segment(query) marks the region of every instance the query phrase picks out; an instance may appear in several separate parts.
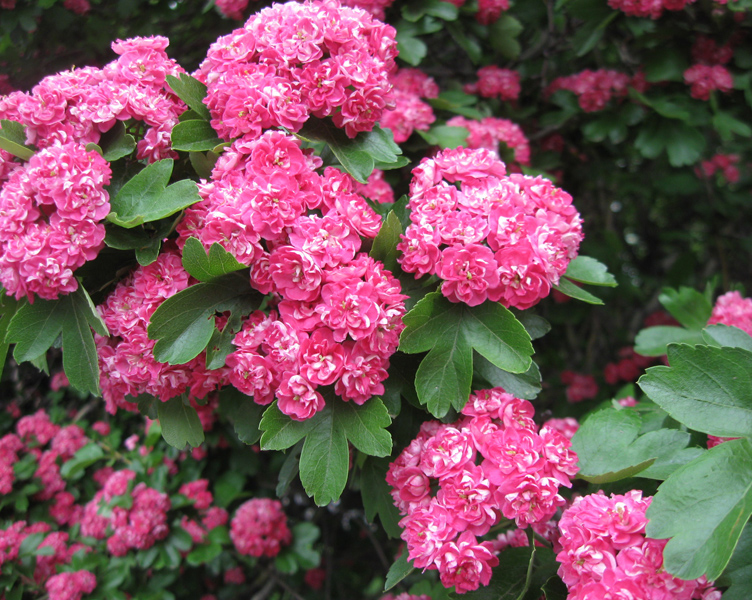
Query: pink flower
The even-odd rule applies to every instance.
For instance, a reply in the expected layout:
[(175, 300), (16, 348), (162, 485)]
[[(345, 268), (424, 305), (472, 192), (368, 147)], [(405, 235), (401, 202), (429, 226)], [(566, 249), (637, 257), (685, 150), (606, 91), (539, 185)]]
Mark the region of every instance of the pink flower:
[(287, 526), (287, 520), (279, 501), (263, 498), (254, 498), (241, 505), (232, 518), (230, 536), (238, 552), (244, 555), (259, 557), (263, 556), (272, 557), (276, 556), (284, 545), (289, 545), (293, 539)]
[(311, 382), (307, 381), (302, 375), (292, 375), (281, 383), (276, 393), (278, 401), (278, 406), (281, 411), (295, 420), (301, 421), (312, 417), (315, 413), (324, 408), (325, 402), (320, 393), (316, 391)]
[(435, 561), (441, 575), (441, 582), (446, 587), (455, 586), (456, 593), (463, 593), (477, 589), (481, 585), (488, 585), (492, 574), (491, 569), (499, 564), (499, 560), (491, 551), (490, 542), (485, 542), (478, 544), (474, 536), (469, 532), (465, 532), (458, 538), (457, 543), (449, 542), (443, 545), (436, 555)]
[(709, 100), (712, 91), (717, 90), (726, 93), (730, 92), (733, 88), (733, 78), (730, 72), (724, 67), (720, 65), (711, 66), (702, 64), (695, 64), (684, 72), (684, 79), (687, 84), (691, 86), (690, 93), (693, 98), (704, 100)]

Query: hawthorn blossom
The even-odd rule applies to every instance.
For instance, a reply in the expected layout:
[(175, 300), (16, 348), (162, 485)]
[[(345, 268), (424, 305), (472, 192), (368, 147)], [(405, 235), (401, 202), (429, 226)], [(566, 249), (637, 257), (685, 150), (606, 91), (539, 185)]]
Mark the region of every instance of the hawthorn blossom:
[(441, 292), (452, 302), (464, 302), (472, 307), (488, 299), (521, 309), (529, 308), (546, 296), (564, 273), (570, 260), (575, 257), (582, 237), (581, 219), (572, 205), (570, 196), (546, 180), (517, 174), (507, 175), (504, 163), (491, 150), (459, 148), (438, 153), (434, 158), (424, 159), (413, 171), (409, 202), (411, 222), (397, 247), (401, 254), (398, 259), (404, 271), (415, 273), (416, 278), (428, 274), (437, 274), (442, 280)]
[(570, 487), (576, 471), (576, 456), (570, 449), (570, 440), (554, 429), (546, 427), (539, 431), (533, 420), (533, 407), (528, 401), (516, 398), (499, 388), (472, 393), (457, 423), (445, 424), (434, 421), (424, 423), (417, 436), (388, 468), (387, 481), (391, 486), (394, 502), (403, 516), (400, 525), (403, 529), (402, 538), (407, 544), (408, 557), (417, 568), (438, 570), (443, 584), (462, 594), (489, 583), (492, 568), (498, 564), (493, 541), (478, 541), (499, 522), (502, 515), (523, 528), (545, 524), (565, 502), (558, 492), (560, 486)]

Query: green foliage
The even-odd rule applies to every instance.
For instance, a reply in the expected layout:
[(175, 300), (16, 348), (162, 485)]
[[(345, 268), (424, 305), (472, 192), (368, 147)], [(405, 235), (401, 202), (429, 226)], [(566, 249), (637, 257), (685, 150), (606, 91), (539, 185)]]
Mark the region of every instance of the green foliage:
[[(579, 477), (593, 483), (603, 484), (635, 476), (665, 479), (671, 470), (677, 468), (676, 455), (683, 451), (691, 440), (688, 433), (672, 429), (660, 429), (641, 434), (642, 420), (638, 413), (625, 409), (619, 410), (608, 408), (592, 414), (584, 421), (572, 440), (572, 448), (578, 455)], [(685, 458), (695, 458), (695, 453), (691, 452)]]
[(649, 520), (646, 535), (657, 539), (671, 538), (664, 550), (664, 565), (669, 572), (682, 578), (693, 579), (705, 574), (709, 580), (714, 580), (721, 574), (728, 563), (748, 519), (752, 513), (752, 448), (748, 438), (722, 443), (678, 470), (661, 485), (647, 512)]
[(188, 444), (196, 448), (204, 441), (204, 432), (195, 409), (189, 405), (187, 398), (175, 397), (163, 402), (157, 402), (157, 412), (163, 437), (167, 443), (179, 449), (183, 449)]
[(300, 139), (310, 142), (323, 142), (329, 148), (339, 161), (343, 168), (359, 182), (366, 183), (377, 164), (382, 169), (389, 169), (394, 165), (401, 164), (400, 157), (402, 150), (393, 140), (393, 136), (389, 130), (381, 129), (377, 124), (371, 132), (362, 132), (353, 138), (349, 138), (344, 131), (335, 127), (331, 121), (310, 117), (300, 131), (296, 134)]
[(107, 217), (108, 221), (116, 225), (129, 229), (145, 223), (155, 221), (169, 216), (199, 201), (198, 190), (195, 183), (189, 180), (181, 180), (171, 185), (167, 185), (172, 174), (174, 162), (172, 159), (164, 159), (149, 165), (128, 181), (111, 201), (112, 212)]
[(473, 370), (473, 349), (498, 368), (513, 373), (524, 373), (530, 368), (532, 351), (529, 335), (521, 324), (507, 309), (496, 303), (487, 302), (475, 307), (450, 302), (436, 291), (425, 296), (404, 318), (405, 326), (400, 338), (400, 351), (407, 353), (428, 352), (417, 371), (415, 382), (418, 398), (436, 418), (445, 417), (451, 406), (460, 411), (469, 397)]
[(92, 328), (100, 335), (108, 335), (107, 329), (84, 288), (80, 286), (76, 291), (57, 300), (38, 300), (33, 304), (23, 302), (9, 322), (5, 342), (16, 344), (13, 355), (18, 362), (35, 360), (46, 352), (62, 334), (63, 363), (66, 374), (72, 385), (81, 391), (99, 394), (99, 370)]
[(389, 456), (393, 442), (386, 429), (392, 422), (384, 404), (376, 397), (361, 406), (330, 397), (324, 408), (305, 421), (295, 421), (280, 412), (275, 403), (266, 410), (260, 424), (262, 432), (261, 445), (263, 449), (282, 450), (289, 448), (305, 438), (300, 457), (300, 479), (306, 491), (320, 507), (338, 500), (347, 482), (349, 461), (348, 440), (358, 450), (365, 454), (380, 457)]

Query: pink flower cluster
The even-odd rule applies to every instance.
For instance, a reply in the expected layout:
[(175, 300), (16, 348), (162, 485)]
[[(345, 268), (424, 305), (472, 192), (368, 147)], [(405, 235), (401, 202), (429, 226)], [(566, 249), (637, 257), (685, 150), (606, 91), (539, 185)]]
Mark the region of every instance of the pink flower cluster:
[(478, 94), (483, 97), (488, 98), (497, 98), (503, 101), (514, 101), (518, 99), (521, 90), (519, 73), (513, 70), (501, 68), (494, 65), (490, 65), (485, 67), (480, 68), (477, 72), (478, 81), (464, 86), (464, 91), (469, 94)]
[(571, 91), (578, 96), (578, 103), (584, 112), (593, 112), (603, 110), (612, 98), (622, 98), (627, 95), (629, 86), (638, 88), (642, 87), (638, 76), (632, 79), (626, 74), (606, 69), (587, 70), (571, 75), (554, 79), (545, 90), (545, 95), (549, 96), (560, 89)]
[(364, 10), (370, 14), (375, 18), (384, 21), (385, 19), (385, 12), (394, 2), (394, 0), (343, 0), (341, 3), (346, 6), (354, 8), (358, 8)]
[(394, 192), (390, 184), (384, 178), (384, 172), (375, 168), (365, 185), (355, 181), (354, 188), (356, 192), (375, 202), (380, 204), (385, 203), (392, 203), (395, 201)]
[(233, 341), (237, 349), (227, 357), (228, 381), (261, 404), (268, 404), (276, 394), (281, 410), (299, 421), (310, 417), (324, 406), (324, 399), (315, 388), (334, 384), (336, 393), (361, 405), (374, 394), (382, 394), (390, 357), (397, 347), (404, 307), (400, 284), (381, 264), (360, 251), (362, 237), (375, 238), (382, 221), (354, 190), (352, 177), (330, 167), (321, 176), (314, 170), (321, 162), (301, 150), (299, 141), (278, 131), (268, 131), (255, 141), (238, 140), (217, 162), (210, 182), (199, 187), (203, 200), (189, 209), (179, 228), (181, 244), (190, 236), (196, 237), (207, 247), (217, 241), (242, 263), (251, 265), (251, 285), (263, 294), (274, 293), (274, 310), (267, 315), (258, 311), (249, 317)]
[(249, 3), (249, 0), (215, 0), (215, 5), (222, 15), (228, 18), (236, 20), (243, 20), (243, 13), (246, 9)]
[(437, 97), (439, 92), (438, 87), (433, 79), (417, 69), (406, 68), (399, 71), (391, 77), (395, 105), (393, 110), (384, 111), (380, 123), (381, 127), (391, 129), (396, 143), (403, 143), (411, 136), (414, 130), (427, 131), (436, 119), (431, 106), (420, 99)]
[(330, 116), (335, 124), (353, 138), (359, 131), (370, 131), (385, 109), (391, 108), (389, 74), (395, 67), (396, 46), (394, 29), (375, 20), (363, 10), (344, 7), (334, 0), (319, 2), (275, 4), (252, 15), (243, 27), (217, 40), (211, 47), (196, 76), (207, 84), (208, 92), (205, 101), (211, 112), (213, 128), (227, 140), (243, 136), (258, 137), (264, 129), (280, 126), (292, 131), (298, 131), (311, 114), (321, 118)]
[(205, 367), (205, 357), (203, 353), (187, 364), (173, 365), (159, 362), (154, 358), (153, 349), (156, 342), (148, 337), (147, 328), (152, 315), (165, 299), (188, 287), (191, 281), (176, 250), (166, 249), (151, 265), (139, 267), (121, 281), (98, 309), (110, 333), (109, 337), (95, 336), (98, 354), (101, 388), (107, 411), (114, 414), (120, 407), (134, 412), (138, 407), (127, 398), (149, 393), (163, 401), (188, 391), (196, 398), (203, 398), (218, 386), (223, 371), (208, 371)]
[(664, 10), (675, 11), (683, 10), (687, 5), (692, 3), (696, 0), (608, 0), (608, 5), (615, 10), (620, 10), (629, 16), (642, 17), (649, 17), (653, 19), (658, 19), (662, 14)]
[(634, 490), (624, 495), (605, 496), (602, 492), (577, 498), (563, 514), (559, 523), (561, 551), (557, 554), (557, 561), (561, 563), (558, 573), (568, 588), (568, 600), (639, 598), (643, 600), (720, 600), (721, 593), (706, 582), (705, 577), (689, 581), (675, 578), (663, 568), (663, 549), (668, 541), (645, 538), (646, 512), (652, 498), (642, 498), (642, 492)]
[(143, 121), (148, 127), (137, 148), (137, 158), (153, 160), (175, 155), (170, 148), (170, 134), (180, 115), (187, 109), (166, 85), (166, 75), (178, 75), (184, 70), (164, 52), (169, 43), (166, 37), (155, 36), (114, 41), (111, 48), (120, 57), (103, 68), (87, 67), (59, 73), (45, 78), (28, 93), (15, 92), (0, 100), (0, 118), (18, 121), (26, 126), (27, 142), (41, 148), (73, 141), (83, 144), (99, 143), (102, 135), (108, 131), (119, 121)]
[(469, 132), (467, 140), (467, 147), (474, 149), (483, 148), (490, 150), (501, 158), (500, 142), (513, 151), (514, 161), (520, 165), (530, 166), (530, 148), (528, 140), (520, 127), (510, 120), (492, 117), (486, 117), (478, 121), (460, 116), (456, 116), (447, 121), (447, 125), (467, 128)]
[(610, 385), (614, 385), (620, 382), (633, 382), (637, 380), (644, 369), (651, 365), (655, 360), (654, 358), (642, 356), (634, 352), (633, 348), (629, 347), (623, 347), (618, 352), (619, 360), (615, 362), (611, 362), (606, 365), (604, 369), (604, 380)]
[[(143, 550), (150, 548), (158, 541), (164, 539), (169, 533), (167, 514), (171, 507), (171, 503), (167, 495), (147, 486), (142, 481), (134, 486), (130, 483), (136, 478), (136, 473), (128, 469), (112, 472), (105, 482), (102, 490), (98, 491), (92, 500), (86, 504), (81, 522), (81, 531), (82, 535), (99, 539), (107, 539), (107, 549), (114, 556), (124, 556), (130, 549)], [(113, 500), (126, 495), (132, 500), (129, 508), (112, 504)], [(109, 516), (102, 515), (104, 506), (109, 508)]]
[(736, 40), (733, 40), (721, 46), (713, 39), (703, 35), (699, 35), (692, 47), (691, 53), (694, 62), (709, 65), (723, 65), (728, 63), (733, 58), (734, 50), (733, 46)]
[(737, 165), (740, 159), (739, 155), (735, 154), (717, 154), (709, 160), (702, 161), (700, 165), (695, 171), (698, 177), (711, 178), (716, 172), (720, 172), (725, 180), (730, 183), (734, 183), (738, 182), (740, 175)]
[(715, 90), (726, 93), (730, 92), (733, 88), (733, 77), (726, 67), (719, 65), (696, 64), (689, 68), (684, 73), (684, 80), (686, 84), (691, 86), (690, 91), (690, 95), (694, 98), (701, 100), (709, 100), (711, 93)]
[(102, 221), (110, 211), (109, 196), (104, 188), (110, 181), (111, 171), (107, 162), (96, 152), (87, 150), (78, 141), (50, 146), (33, 155), (27, 163), (14, 169), (0, 191), (0, 280), (8, 295), (14, 295), (18, 299), (26, 296), (32, 301), (36, 296), (46, 299), (53, 299), (76, 290), (79, 285), (73, 272), (88, 261), (94, 259), (104, 245), (105, 229)]
[(571, 487), (570, 479), (576, 472), (576, 455), (570, 451), (570, 442), (556, 430), (545, 427), (539, 431), (533, 420), (534, 409), (528, 401), (516, 398), (499, 388), (475, 392), (462, 411), (463, 417), (456, 423), (444, 424), (434, 421), (423, 423), (419, 434), (391, 465), (387, 474), (395, 504), (404, 516), (400, 523), (411, 560), (417, 568), (438, 570), (444, 587), (454, 586), (459, 594), (489, 583), (492, 567), (498, 564), (491, 541), (478, 542), (503, 517), (513, 520), (522, 528), (548, 520), (565, 501), (558, 493), (560, 485)]
[(572, 371), (566, 370), (561, 372), (561, 380), (566, 387), (566, 395), (568, 403), (576, 403), (581, 401), (595, 398), (598, 392), (598, 386), (593, 376), (579, 373)]
[(239, 507), (232, 519), (231, 524), (230, 536), (239, 554), (257, 557), (274, 557), (279, 553), (282, 547), (290, 544), (293, 539), (287, 525), (287, 519), (279, 501), (265, 498), (254, 498), (246, 502)]
[(732, 291), (722, 295), (717, 299), (707, 325), (720, 324), (737, 327), (752, 336), (752, 298), (745, 298), (737, 291)]
[(51, 422), (48, 415), (41, 409), (35, 413), (21, 418), (16, 425), (16, 433), (10, 433), (0, 438), (0, 494), (4, 495), (12, 492), (16, 478), (13, 466), (24, 456), (32, 454), (37, 465), (34, 477), (41, 483), (42, 489), (35, 494), (35, 499), (40, 501), (53, 500), (54, 504), (50, 509), (50, 515), (60, 524), (76, 520), (76, 512), (73, 506), (73, 496), (65, 490), (65, 483), (60, 474), (60, 467), (74, 456), (77, 451), (89, 442), (83, 430), (77, 425), (70, 425), (63, 428)]
[(83, 595), (92, 593), (96, 587), (96, 578), (90, 571), (83, 570), (72, 572), (64, 572), (50, 577), (45, 586), (51, 600), (81, 600)]
[(181, 518), (181, 527), (191, 535), (194, 544), (204, 543), (209, 532), (217, 527), (224, 525), (228, 522), (229, 516), (226, 510), (218, 506), (212, 506), (214, 498), (212, 494), (208, 489), (210, 482), (206, 479), (199, 479), (184, 484), (180, 487), (179, 492), (193, 502), (194, 507), (198, 513), (199, 520), (193, 519), (184, 514)]
[(165, 87), (166, 74), (178, 74), (181, 69), (164, 52), (168, 42), (166, 38), (136, 38), (113, 43), (113, 50), (121, 57), (101, 69), (87, 68), (64, 72), (44, 78), (30, 93), (14, 92), (0, 99), (0, 118), (15, 121), (25, 126), (26, 141), (40, 149), (27, 163), (20, 162), (7, 152), (0, 152), (0, 281), (8, 294), (17, 297), (55, 299), (78, 288), (73, 271), (97, 256), (103, 245), (105, 231), (102, 221), (109, 212), (109, 197), (104, 188), (110, 182), (111, 172), (108, 164), (98, 153), (84, 149), (88, 143), (95, 143), (119, 121), (143, 121), (149, 127), (138, 143), (137, 157), (155, 160), (170, 155), (170, 132), (186, 106)]
[(577, 253), (582, 236), (581, 219), (569, 195), (546, 179), (515, 174), (507, 176), (505, 166), (490, 150), (458, 148), (441, 152), (434, 157), (424, 159), (413, 171), (409, 201), (411, 223), (398, 246), (402, 268), (418, 277), (433, 273), (443, 280), (441, 291), (449, 300), (475, 306), (488, 299), (521, 309), (529, 308), (548, 295)]

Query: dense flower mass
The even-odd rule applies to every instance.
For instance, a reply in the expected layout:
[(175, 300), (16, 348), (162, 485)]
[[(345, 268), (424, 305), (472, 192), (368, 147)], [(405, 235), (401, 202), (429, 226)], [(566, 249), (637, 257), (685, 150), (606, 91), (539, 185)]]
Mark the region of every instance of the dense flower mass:
[(16, 297), (55, 299), (76, 290), (79, 285), (73, 273), (85, 263), (95, 259), (104, 244), (105, 229), (102, 221), (110, 211), (109, 196), (105, 188), (110, 183), (111, 168), (98, 152), (86, 149), (87, 143), (97, 143), (121, 121), (142, 121), (148, 126), (137, 146), (137, 156), (151, 161), (175, 155), (170, 148), (170, 133), (186, 106), (165, 86), (167, 74), (178, 74), (182, 69), (164, 53), (168, 40), (162, 37), (117, 40), (111, 47), (120, 57), (101, 69), (87, 67), (46, 77), (28, 93), (16, 92), (0, 99), (0, 118), (17, 122), (24, 126), (26, 142), (40, 149), (24, 164), (5, 151), (0, 151), (0, 279), (7, 293)]
[(708, 322), (709, 325), (720, 324), (737, 327), (752, 336), (752, 298), (745, 298), (737, 291), (731, 291), (721, 296), (717, 299)]
[(204, 353), (186, 364), (174, 365), (159, 362), (154, 358), (153, 351), (156, 342), (148, 337), (147, 328), (152, 315), (165, 299), (188, 287), (191, 282), (188, 273), (183, 269), (180, 257), (176, 251), (168, 249), (160, 254), (156, 261), (145, 267), (139, 267), (121, 281), (98, 309), (110, 333), (109, 337), (95, 336), (98, 354), (102, 393), (108, 411), (114, 414), (118, 408), (136, 411), (136, 406), (131, 400), (141, 394), (150, 394), (164, 401), (189, 390), (194, 397), (204, 398), (208, 392), (216, 388), (223, 374), (223, 370), (207, 371)]
[(243, 136), (256, 139), (265, 129), (279, 126), (298, 132), (310, 115), (330, 118), (352, 138), (360, 131), (370, 131), (385, 109), (391, 108), (389, 75), (395, 68), (396, 45), (394, 29), (377, 21), (363, 10), (345, 7), (334, 1), (276, 4), (252, 15), (242, 28), (218, 39), (211, 47), (196, 76), (207, 84), (208, 92), (205, 101), (211, 112), (213, 128), (227, 140)]
[(560, 485), (571, 487), (570, 479), (576, 472), (576, 456), (570, 449), (570, 441), (556, 430), (546, 427), (539, 430), (533, 421), (534, 409), (528, 401), (516, 398), (501, 388), (480, 391), (471, 396), (463, 411), (461, 420), (451, 424), (444, 424), (434, 421), (424, 423), (419, 434), (390, 466), (387, 476), (395, 503), (404, 517), (400, 523), (411, 561), (417, 568), (438, 570), (443, 584), (463, 593), (488, 584), (492, 567), (498, 564), (492, 541), (478, 542), (503, 517), (514, 521), (521, 528), (547, 521), (565, 501), (558, 493)]
[(620, 10), (629, 16), (640, 17), (649, 17), (653, 19), (657, 19), (662, 15), (664, 10), (675, 11), (683, 10), (688, 4), (692, 4), (696, 0), (608, 0), (608, 4), (612, 9)]
[(700, 166), (696, 168), (695, 172), (700, 177), (709, 178), (719, 172), (728, 183), (737, 183), (740, 177), (738, 165), (740, 158), (738, 154), (717, 154), (710, 159), (701, 161)]
[(22, 297), (52, 299), (76, 290), (78, 285), (73, 272), (88, 261), (94, 259), (104, 245), (105, 230), (102, 221), (110, 211), (109, 196), (104, 188), (110, 182), (111, 172), (109, 165), (97, 152), (88, 151), (79, 142), (50, 146), (33, 155), (27, 163), (15, 169), (0, 190), (0, 281), (8, 294), (13, 294), (18, 300)]
[(265, 498), (255, 498), (246, 502), (238, 508), (232, 519), (230, 536), (236, 548), (241, 554), (257, 557), (274, 557), (279, 553), (282, 547), (290, 544), (292, 537), (287, 526), (287, 519), (279, 501)]
[(690, 85), (690, 93), (692, 97), (701, 100), (709, 100), (711, 93), (715, 90), (726, 93), (730, 92), (733, 88), (733, 77), (726, 67), (718, 65), (695, 64), (684, 72), (684, 80), (686, 84)]
[(577, 253), (582, 236), (581, 221), (569, 195), (544, 178), (514, 174), (507, 176), (505, 165), (490, 151), (483, 149), (471, 150), (461, 148), (442, 152), (433, 158), (423, 160), (413, 171), (409, 200), (411, 223), (398, 246), (402, 268), (418, 277), (427, 274), (437, 274), (443, 281), (441, 291), (449, 300), (475, 306), (488, 299), (521, 309), (529, 308), (548, 295)]
[(512, 101), (517, 100), (521, 91), (520, 76), (518, 72), (508, 69), (501, 68), (494, 65), (490, 65), (485, 67), (480, 68), (477, 73), (478, 81), (472, 84), (467, 84), (464, 89), (467, 93), (474, 94), (478, 94), (486, 98), (496, 98), (506, 101)]
[(415, 130), (426, 131), (435, 120), (432, 107), (420, 98), (435, 98), (438, 94), (438, 87), (433, 79), (424, 74), (419, 69), (401, 69), (391, 79), (394, 89), (394, 95), (395, 106), (393, 110), (385, 111), (380, 122), (381, 127), (392, 129), (395, 142), (402, 143), (406, 141)]
[(571, 75), (554, 79), (544, 92), (547, 97), (558, 90), (568, 90), (577, 95), (579, 104), (584, 112), (593, 112), (603, 110), (612, 98), (623, 98), (628, 92), (630, 85), (634, 87), (640, 86), (640, 80), (636, 81), (625, 74), (612, 70), (601, 69), (597, 70), (587, 70)]
[(668, 541), (645, 538), (646, 517), (645, 513), (653, 498), (642, 498), (642, 492), (634, 490), (624, 495), (605, 496), (603, 492), (576, 498), (573, 503), (563, 514), (559, 523), (561, 551), (556, 555), (560, 565), (558, 573), (568, 588), (568, 600), (584, 600), (594, 598), (605, 600), (620, 600), (626, 598), (645, 600), (720, 600), (721, 592), (710, 586), (704, 577), (688, 581), (674, 577), (663, 568), (663, 549)]
[(260, 404), (269, 404), (276, 395), (280, 410), (298, 420), (308, 419), (325, 405), (318, 386), (334, 385), (337, 394), (360, 405), (371, 397), (382, 393), (391, 354), (396, 350), (404, 312), (403, 298), (398, 280), (378, 262), (361, 252), (362, 238), (375, 238), (382, 220), (354, 190), (352, 177), (330, 167), (321, 176), (314, 170), (321, 162), (301, 149), (299, 141), (278, 131), (267, 132), (254, 141), (238, 140), (217, 162), (210, 182), (200, 187), (203, 201), (190, 208), (179, 228), (181, 245), (190, 237), (197, 237), (207, 248), (217, 241), (240, 262), (251, 266), (251, 285), (263, 294), (275, 293), (274, 310), (268, 313), (255, 312), (247, 319), (233, 341), (236, 349), (226, 358), (229, 382)]
[(461, 116), (456, 116), (447, 121), (447, 125), (467, 128), (469, 132), (467, 143), (467, 148), (484, 148), (492, 151), (502, 159), (503, 152), (499, 144), (503, 144), (512, 151), (514, 161), (520, 165), (530, 166), (530, 147), (529, 142), (521, 128), (510, 120), (491, 117), (486, 117), (480, 120), (469, 119)]

